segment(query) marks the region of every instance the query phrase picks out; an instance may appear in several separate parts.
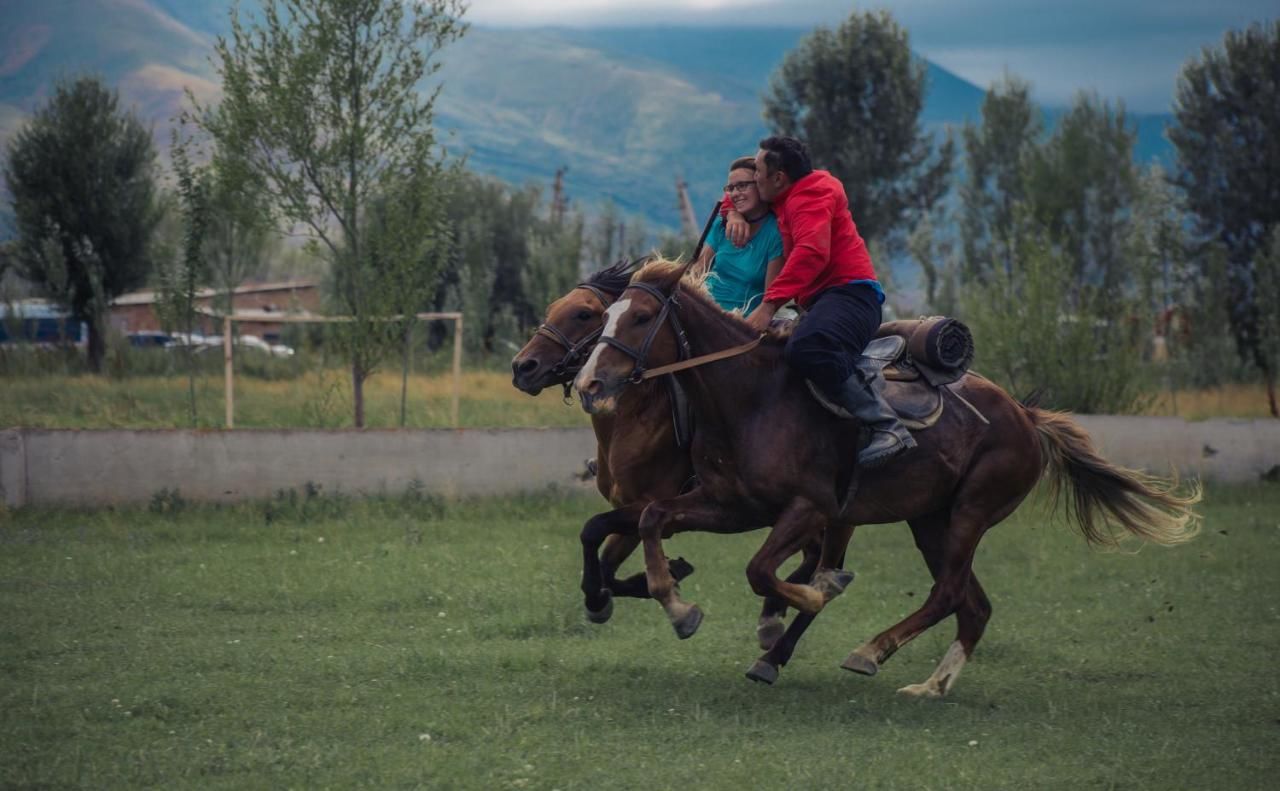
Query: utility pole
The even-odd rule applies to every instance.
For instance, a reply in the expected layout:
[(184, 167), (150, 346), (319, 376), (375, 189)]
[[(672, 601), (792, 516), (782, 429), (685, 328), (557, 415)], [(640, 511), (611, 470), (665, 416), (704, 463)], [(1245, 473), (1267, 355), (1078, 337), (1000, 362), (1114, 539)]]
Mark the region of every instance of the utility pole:
[(562, 224), (566, 211), (566, 199), (564, 191), (564, 176), (569, 166), (562, 166), (556, 169), (553, 186), (553, 193), (551, 205), (551, 215), (550, 219), (553, 224), (558, 226)]
[(690, 199), (686, 183), (681, 176), (677, 174), (676, 181), (676, 187), (683, 235), (687, 238), (697, 238), (698, 233), (697, 222)]

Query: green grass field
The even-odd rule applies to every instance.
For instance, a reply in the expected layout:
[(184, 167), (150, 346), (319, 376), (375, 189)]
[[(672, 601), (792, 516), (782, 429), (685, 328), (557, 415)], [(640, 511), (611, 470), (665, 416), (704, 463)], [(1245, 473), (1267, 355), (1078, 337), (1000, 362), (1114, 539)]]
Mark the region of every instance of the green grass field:
[(578, 528), (600, 501), (575, 492), (448, 504), (423, 496), (366, 500), (301, 496), (233, 507), (196, 507), (158, 496), (150, 508), (89, 511), (23, 509), (0, 516), (0, 787), (643, 789), (902, 788), (1264, 788), (1279, 767), (1280, 685), (1274, 660), (1280, 645), (1280, 486), (1209, 489), (1203, 534), (1188, 546), (1128, 554), (1096, 552), (1033, 503), (987, 537), (975, 563), (996, 607), (986, 638), (947, 700), (931, 701), (900, 697), (896, 688), (925, 679), (953, 636), (947, 621), (902, 650), (872, 679), (839, 669), (844, 654), (918, 605), (930, 582), (903, 525), (861, 529), (850, 556), (859, 578), (819, 619), (774, 688), (751, 684), (741, 673), (757, 654), (752, 632), (757, 606), (742, 571), (764, 534), (679, 536), (667, 546), (699, 567), (683, 588), (708, 614), (697, 636), (679, 642), (654, 603), (620, 599), (610, 624), (587, 625), (577, 596)]

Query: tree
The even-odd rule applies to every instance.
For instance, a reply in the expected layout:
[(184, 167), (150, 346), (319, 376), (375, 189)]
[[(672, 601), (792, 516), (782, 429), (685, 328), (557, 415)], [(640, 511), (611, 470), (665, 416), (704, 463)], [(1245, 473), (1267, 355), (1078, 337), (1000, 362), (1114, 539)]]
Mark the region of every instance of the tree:
[(56, 82), (52, 97), (13, 138), (3, 172), (12, 196), (17, 238), (14, 255), (19, 272), (88, 326), (88, 366), (93, 373), (101, 372), (105, 349), (105, 323), (111, 299), (144, 283), (151, 268), (150, 241), (161, 216), (153, 181), (155, 153), (150, 134), (134, 114), (120, 111), (118, 96), (95, 77), (80, 77)]
[(537, 188), (513, 189), (495, 180), (460, 172), (451, 182), (447, 203), (450, 228), (445, 279), (452, 287), (438, 292), (433, 303), (438, 310), (452, 304), (481, 319), (475, 323), (479, 331), (468, 336), (471, 349), (487, 354), (498, 352), (501, 338), (510, 341), (527, 334), (540, 322), (545, 306), (581, 280), (580, 266), (584, 245), (583, 220), (578, 214), (548, 211)]
[[(186, 136), (177, 142), (185, 151), (192, 148), (204, 164), (190, 164), (204, 181), (201, 253), (207, 283), (221, 293), (216, 303), (221, 312), (234, 312), (234, 292), (244, 281), (264, 268), (264, 258), (275, 237), (275, 220), (264, 174), (255, 168), (246, 154), (253, 141), (235, 138), (234, 134), (245, 130), (225, 118), (206, 119), (201, 125), (188, 112), (182, 115), (182, 132), (186, 133), (194, 127), (217, 127), (226, 130), (221, 140), (201, 141)], [(218, 106), (203, 111), (216, 116), (227, 112), (226, 108)], [(201, 142), (213, 142), (211, 150), (200, 150)], [(195, 104), (194, 96), (189, 94), (189, 101)]]
[[(233, 11), (231, 37), (217, 39), (214, 64), (223, 82), (224, 97), (219, 113), (200, 112), (195, 116), (220, 146), (240, 146), (246, 166), (260, 177), (283, 220), (305, 230), (330, 262), (332, 303), (353, 320), (340, 327), (351, 364), (355, 425), (364, 425), (363, 383), (387, 352), (401, 342), (402, 334), (390, 332), (385, 320), (404, 308), (401, 274), (421, 260), (421, 247), (437, 224), (430, 215), (437, 207), (430, 194), (440, 167), (432, 126), (439, 89), (423, 94), (423, 81), (439, 70), (438, 51), (464, 33), (462, 0), (266, 0), (260, 20), (247, 22)], [(378, 225), (368, 218), (371, 206), (378, 200), (401, 201), (418, 214), (409, 217), (397, 209), (400, 232), (421, 238), (379, 243), (376, 256), (369, 236)]]
[[(1258, 344), (1259, 354), (1266, 364), (1265, 370), (1275, 372), (1280, 366), (1280, 225), (1272, 230), (1269, 242), (1257, 263), (1257, 301), (1260, 306), (1269, 306), (1259, 312)], [(1274, 387), (1269, 387), (1268, 394), (1270, 411), (1273, 416), (1280, 416)]]
[(1043, 145), (1030, 149), (1025, 179), (1026, 198), (1036, 221), (1065, 254), (1071, 276), (1065, 286), (1079, 303), (1082, 292), (1095, 290), (1105, 303), (1108, 296), (1118, 296), (1122, 286), (1132, 286), (1135, 274), (1124, 253), (1124, 243), (1132, 212), (1138, 197), (1138, 173), (1132, 157), (1137, 134), (1126, 118), (1123, 105), (1114, 106), (1092, 94), (1080, 94)]
[(1253, 361), (1266, 380), (1272, 414), (1280, 417), (1275, 394), (1276, 366), (1265, 352), (1262, 325), (1267, 311), (1275, 312), (1275, 303), (1263, 303), (1258, 287), (1256, 263), (1270, 237), (1280, 225), (1280, 20), (1227, 33), (1220, 48), (1205, 48), (1200, 57), (1189, 60), (1180, 74), (1174, 106), (1175, 123), (1168, 132), (1177, 154), (1176, 183), (1183, 188), (1202, 238), (1218, 242), (1226, 250), (1231, 324), (1240, 355)]
[(808, 144), (815, 165), (827, 168), (844, 183), (853, 215), (864, 237), (890, 244), (903, 226), (932, 208), (947, 190), (955, 145), (948, 137), (935, 153), (933, 136), (924, 134), (919, 121), (926, 94), (926, 66), (910, 52), (907, 32), (886, 12), (853, 14), (835, 30), (821, 27), (800, 42), (774, 75), (764, 102), (764, 118), (777, 133), (799, 137)]
[(907, 238), (906, 245), (907, 252), (921, 267), (925, 283), (925, 308), (935, 314), (953, 315), (957, 308), (956, 292), (959, 263), (954, 241), (948, 231), (947, 215), (935, 210), (940, 215), (937, 221), (932, 215), (924, 215)]
[[(448, 230), (441, 191), (436, 188), (446, 180), (437, 168), (413, 173), (389, 186), (373, 203), (367, 215), (364, 237), (367, 245), (366, 270), (343, 270), (343, 276), (361, 279), (381, 296), (383, 310), (396, 319), (368, 322), (363, 331), (377, 334), (366, 344), (353, 343), (349, 332), (343, 340), (349, 351), (357, 355), (361, 348), (388, 349), (399, 344), (402, 348), (400, 426), (406, 423), (407, 384), (416, 314), (428, 304), (446, 262)], [(336, 281), (338, 294), (356, 293), (364, 290), (359, 286)]]
[(182, 346), (188, 374), (188, 413), (192, 428), (197, 425), (197, 405), (195, 393), (195, 347), (192, 340), (197, 320), (196, 311), (199, 288), (207, 279), (208, 270), (204, 250), (210, 215), (211, 174), (209, 169), (196, 166), (192, 162), (187, 148), (175, 131), (171, 148), (171, 156), (177, 181), (177, 205), (181, 226), (181, 249), (179, 253), (162, 258), (158, 267), (159, 298), (157, 308), (161, 322), (170, 331), (183, 333), (185, 337)]
[(625, 216), (611, 199), (606, 199), (586, 230), (586, 247), (587, 269), (593, 271), (606, 267), (627, 255), (624, 248), (628, 241), (628, 235), (634, 240), (635, 234), (629, 234)]
[(1147, 380), (1137, 362), (1143, 338), (1122, 320), (1109, 316), (1097, 303), (1102, 300), (1096, 292), (1087, 291), (1070, 298), (1071, 268), (1069, 255), (1031, 219), (1027, 208), (1016, 209), (1011, 237), (1012, 270), (996, 269), (988, 278), (968, 283), (961, 298), (963, 316), (978, 340), (978, 356), (974, 366), (1010, 392), (1023, 397), (1035, 390), (1043, 391), (1045, 404), (1054, 408), (1093, 414), (1119, 414), (1136, 411), (1146, 403)]
[(989, 89), (981, 106), (981, 125), (966, 124), (962, 133), (967, 177), (960, 190), (962, 213), (960, 226), (964, 261), (963, 274), (970, 279), (986, 278), (998, 267), (1008, 273), (1012, 270), (1012, 239), (1016, 207), (1026, 198), (1025, 175), (1027, 157), (1037, 146), (1043, 127), (1041, 115), (1031, 99), (1029, 82), (1007, 75)]

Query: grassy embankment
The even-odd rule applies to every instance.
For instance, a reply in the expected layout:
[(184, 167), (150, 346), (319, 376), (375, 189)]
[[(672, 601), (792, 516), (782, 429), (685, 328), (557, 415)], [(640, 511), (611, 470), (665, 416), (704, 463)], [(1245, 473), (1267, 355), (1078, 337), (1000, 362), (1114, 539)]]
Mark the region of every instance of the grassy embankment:
[[(187, 380), (180, 377), (135, 377), (119, 379), (83, 376), (0, 377), (0, 425), (48, 428), (159, 428), (190, 427)], [(235, 427), (338, 428), (352, 425), (350, 380), (334, 370), (273, 381), (239, 375), (235, 381)], [(557, 426), (586, 426), (590, 423), (578, 405), (566, 406), (557, 387), (533, 398), (513, 388), (509, 374), (483, 371), (464, 372), (459, 412), (462, 427)], [(418, 429), (451, 426), (452, 378), (440, 375), (415, 375), (409, 381), (405, 424)], [(365, 384), (366, 426), (374, 428), (399, 426), (401, 380), (398, 374), (378, 374)], [(199, 427), (218, 428), (225, 426), (223, 381), (219, 376), (197, 379), (197, 415)]]
[(756, 653), (752, 632), (757, 606), (741, 570), (764, 536), (679, 536), (668, 545), (699, 567), (683, 589), (708, 615), (696, 637), (678, 642), (655, 603), (619, 600), (612, 623), (585, 624), (577, 594), (578, 527), (601, 503), (572, 494), (445, 504), (426, 498), (354, 501), (316, 497), (222, 508), (186, 507), (169, 497), (148, 508), (88, 512), (28, 509), (0, 515), (0, 787), (187, 788), (329, 787), (526, 789), (671, 788), (1265, 788), (1274, 783), (1280, 688), (1273, 662), (1280, 647), (1276, 563), (1280, 555), (1280, 486), (1209, 489), (1203, 534), (1188, 546), (1129, 554), (1095, 552), (1032, 502), (983, 541), (975, 564), (996, 607), (986, 638), (945, 702), (907, 699), (894, 689), (925, 678), (953, 636), (949, 620), (905, 648), (870, 680), (837, 668), (847, 652), (918, 605), (930, 582), (903, 526), (860, 528), (851, 552), (858, 579), (819, 619), (774, 688), (752, 685), (741, 673)]
[[(51, 376), (0, 376), (0, 425), (46, 428), (168, 428), (189, 426), (186, 378), (149, 376), (123, 378)], [(271, 381), (244, 375), (236, 377), (236, 427), (327, 428), (351, 426), (351, 395), (349, 381), (340, 371), (315, 371), (293, 378)], [(549, 426), (586, 426), (589, 422), (578, 407), (563, 405), (558, 387), (532, 398), (514, 389), (506, 372), (470, 371), (464, 373), (459, 417), (463, 427)], [(1177, 415), (1194, 420), (1212, 417), (1267, 417), (1266, 391), (1259, 385), (1231, 385), (1207, 390), (1179, 392), (1174, 398), (1167, 392), (1158, 395), (1148, 414)], [(452, 381), (447, 375), (411, 376), (408, 389), (407, 425), (413, 428), (450, 426)], [(390, 427), (399, 425), (400, 375), (384, 372), (366, 383), (367, 426)], [(223, 380), (214, 374), (197, 379), (197, 414), (199, 427), (216, 428), (224, 426)]]

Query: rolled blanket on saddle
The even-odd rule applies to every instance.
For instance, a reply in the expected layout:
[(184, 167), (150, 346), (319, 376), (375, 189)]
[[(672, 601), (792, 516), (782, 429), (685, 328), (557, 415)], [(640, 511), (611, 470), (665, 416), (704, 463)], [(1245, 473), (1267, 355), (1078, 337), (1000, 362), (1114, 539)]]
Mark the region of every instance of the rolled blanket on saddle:
[(911, 362), (927, 380), (936, 385), (952, 382), (962, 377), (972, 362), (975, 349), (972, 334), (968, 327), (956, 319), (938, 316), (911, 320), (890, 321), (881, 325), (877, 333), (877, 338), (895, 334), (907, 340), (907, 353)]

